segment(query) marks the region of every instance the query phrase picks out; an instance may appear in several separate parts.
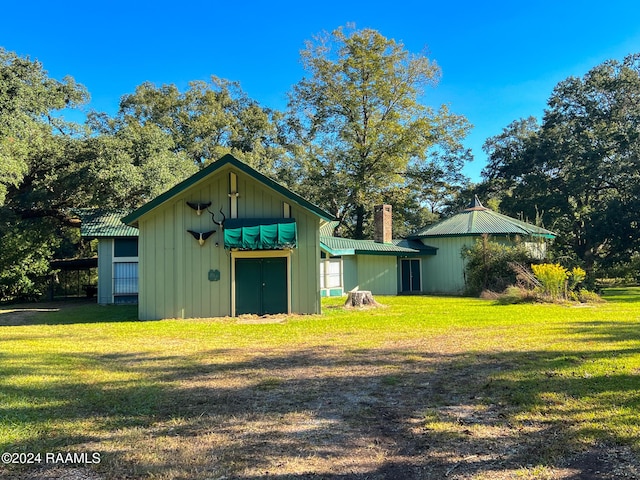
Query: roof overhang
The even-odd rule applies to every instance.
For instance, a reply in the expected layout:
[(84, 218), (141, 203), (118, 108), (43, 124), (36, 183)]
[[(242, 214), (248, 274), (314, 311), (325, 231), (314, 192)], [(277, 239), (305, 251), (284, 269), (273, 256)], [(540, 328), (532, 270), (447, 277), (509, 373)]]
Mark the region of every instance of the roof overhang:
[(244, 163), (229, 154), (227, 154), (198, 172), (179, 183), (123, 218), (121, 219), (126, 225), (137, 226), (139, 219), (143, 216), (189, 188), (203, 181), (210, 175), (226, 166), (230, 166), (252, 177), (273, 190), (282, 195), (292, 202), (313, 213), (323, 220), (332, 221), (336, 219), (332, 215), (321, 208), (315, 205), (283, 186)]

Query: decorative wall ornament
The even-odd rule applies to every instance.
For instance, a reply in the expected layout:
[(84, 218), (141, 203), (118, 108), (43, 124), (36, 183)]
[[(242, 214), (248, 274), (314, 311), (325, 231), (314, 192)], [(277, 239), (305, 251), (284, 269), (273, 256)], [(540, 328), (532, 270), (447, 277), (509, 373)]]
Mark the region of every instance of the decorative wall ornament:
[(221, 207), (219, 211), (223, 217), (221, 221), (216, 221), (214, 212), (211, 212), (208, 208), (207, 210), (211, 215), (213, 223), (217, 224), (219, 226), (223, 229), (224, 229), (224, 223), (226, 219), (226, 217), (223, 211), (222, 210), (223, 207)]
[(216, 232), (216, 230), (213, 230), (205, 232), (199, 232), (191, 230), (187, 230), (187, 232), (191, 234), (198, 242), (200, 246), (203, 246), (205, 242), (212, 234)]
[(211, 201), (204, 203), (206, 202), (192, 202), (186, 201), (187, 205), (191, 208), (195, 210), (196, 210), (197, 215), (199, 215), (210, 206), (212, 202)]

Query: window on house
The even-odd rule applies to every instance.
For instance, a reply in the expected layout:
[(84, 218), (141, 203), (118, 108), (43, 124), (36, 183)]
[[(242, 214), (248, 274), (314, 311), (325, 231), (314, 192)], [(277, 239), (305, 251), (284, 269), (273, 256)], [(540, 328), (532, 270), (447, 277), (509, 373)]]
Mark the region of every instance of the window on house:
[(113, 276), (113, 289), (114, 303), (137, 303), (138, 297), (138, 262), (118, 262), (113, 264)]
[(120, 262), (118, 263), (114, 263), (114, 295), (127, 294), (138, 294), (138, 262)]
[(114, 257), (138, 257), (138, 238), (115, 238), (114, 241)]
[(320, 264), (320, 268), (321, 288), (336, 288), (342, 286), (342, 280), (341, 269), (342, 263), (340, 258), (333, 258), (331, 259), (323, 260)]

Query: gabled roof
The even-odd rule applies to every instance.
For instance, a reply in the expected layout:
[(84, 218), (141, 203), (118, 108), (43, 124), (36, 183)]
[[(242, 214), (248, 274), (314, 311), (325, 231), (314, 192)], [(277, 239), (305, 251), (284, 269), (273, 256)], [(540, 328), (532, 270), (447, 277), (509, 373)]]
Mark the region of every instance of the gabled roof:
[(340, 222), (338, 221), (330, 221), (332, 222), (327, 222), (321, 225), (319, 230), (320, 234), (320, 236), (326, 236), (328, 237), (333, 236), (334, 232), (335, 228), (336, 229)]
[(392, 240), (391, 244), (380, 243), (373, 240), (356, 240), (330, 236), (326, 236), (320, 235), (320, 247), (333, 256), (362, 254), (371, 255), (406, 256), (436, 255), (437, 248), (424, 245), (420, 242), (411, 240), (401, 239)]
[(519, 235), (549, 238), (556, 238), (555, 233), (545, 229), (493, 211), (483, 206), (476, 196), (473, 202), (464, 210), (458, 214), (433, 225), (427, 227), (409, 236), (411, 239), (436, 237), (469, 236), (486, 234), (499, 235)]
[(317, 215), (322, 219), (329, 221), (335, 220), (332, 215), (281, 185), (229, 154), (226, 154), (218, 160), (212, 163), (190, 177), (181, 182), (123, 218), (122, 221), (127, 224), (133, 226), (137, 225), (139, 218), (165, 202), (203, 180), (226, 165), (230, 165), (248, 175), (272, 189), (281, 194), (294, 203)]
[(81, 219), (80, 233), (82, 237), (89, 238), (122, 237), (137, 237), (139, 232), (137, 228), (132, 227), (122, 223), (121, 218), (128, 212), (122, 211), (105, 211), (97, 209), (88, 210), (88, 208), (77, 212)]

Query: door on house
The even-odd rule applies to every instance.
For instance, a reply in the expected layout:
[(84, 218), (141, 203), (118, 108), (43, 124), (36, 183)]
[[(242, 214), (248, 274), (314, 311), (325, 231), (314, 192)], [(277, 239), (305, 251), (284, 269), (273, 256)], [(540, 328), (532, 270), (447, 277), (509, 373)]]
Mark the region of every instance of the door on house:
[(249, 314), (255, 314), (259, 315), (283, 313), (288, 313), (287, 268), (287, 257), (274, 257), (272, 258), (236, 258), (235, 265), (236, 315)]
[(407, 293), (420, 291), (421, 284), (420, 259), (401, 259), (401, 291)]

